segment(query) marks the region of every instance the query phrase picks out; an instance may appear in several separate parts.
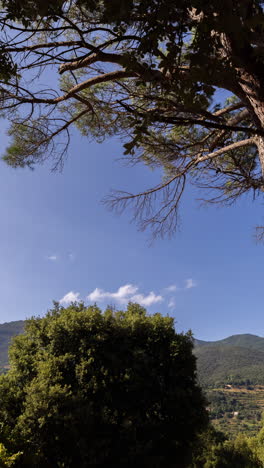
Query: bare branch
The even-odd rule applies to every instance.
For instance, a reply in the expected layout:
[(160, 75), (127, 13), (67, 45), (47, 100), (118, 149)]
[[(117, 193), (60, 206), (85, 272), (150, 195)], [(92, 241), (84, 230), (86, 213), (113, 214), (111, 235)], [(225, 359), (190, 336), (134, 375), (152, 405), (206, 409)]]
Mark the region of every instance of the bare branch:
[(215, 117), (216, 116), (220, 116), (233, 111), (239, 109), (246, 106), (241, 102), (237, 102), (239, 103), (236, 103), (218, 110), (219, 111), (214, 112)]
[(211, 122), (204, 120), (197, 119), (191, 118), (179, 117), (175, 117), (159, 116), (156, 114), (151, 117), (156, 121), (183, 126), (198, 125), (209, 129), (211, 128), (215, 128), (220, 130), (224, 130), (236, 132), (244, 132), (253, 135), (257, 135), (264, 136), (264, 130), (258, 128), (254, 128), (241, 126), (230, 125), (222, 123)]
[(263, 243), (264, 241), (264, 226), (256, 226), (255, 232), (255, 236), (256, 242), (261, 243)]
[[(32, 45), (26, 45), (19, 47), (16, 44), (12, 47), (4, 47), (3, 51), (8, 52), (16, 52), (14, 53), (30, 51), (31, 52), (38, 50), (62, 47), (73, 46), (83, 46), (84, 44), (80, 41), (75, 41), (71, 40), (73, 41), (57, 41), (45, 43), (39, 43)], [(22, 43), (24, 42), (23, 40)]]
[(2, 87), (2, 91), (14, 99), (16, 99), (24, 103), (29, 103), (57, 104), (75, 96), (79, 92), (90, 87), (97, 84), (109, 81), (114, 81), (120, 79), (136, 77), (139, 75), (137, 73), (129, 72), (122, 70), (111, 72), (96, 76), (88, 79), (70, 89), (68, 92), (63, 95), (53, 99), (45, 99), (34, 97), (31, 99), (16, 95), (10, 92), (6, 89)]
[(202, 162), (216, 158), (221, 155), (233, 150), (237, 149), (241, 147), (252, 145), (256, 145), (256, 139), (254, 138), (250, 138), (246, 140), (243, 140), (233, 143), (218, 150), (197, 158), (197, 159), (194, 164), (198, 164)]

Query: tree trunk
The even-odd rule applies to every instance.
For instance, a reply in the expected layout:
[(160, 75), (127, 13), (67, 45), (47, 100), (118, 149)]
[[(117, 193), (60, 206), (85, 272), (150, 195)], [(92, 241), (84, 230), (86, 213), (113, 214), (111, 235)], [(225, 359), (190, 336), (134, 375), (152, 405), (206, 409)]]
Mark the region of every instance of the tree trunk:
[(246, 100), (254, 114), (254, 119), (258, 127), (264, 130), (264, 92), (263, 79), (264, 78), (260, 79), (252, 74), (248, 73), (249, 72), (239, 70), (238, 72), (240, 76), (238, 81), (241, 89), (244, 95), (244, 101)]
[[(243, 102), (250, 113), (255, 124), (258, 129), (264, 130), (264, 86), (263, 82), (264, 72), (263, 67), (258, 66), (252, 58), (251, 55), (251, 50), (249, 50), (249, 56), (245, 53), (239, 57), (238, 50), (234, 47), (234, 40), (231, 40), (230, 37), (222, 33), (219, 37), (223, 47), (220, 51), (220, 57), (228, 58), (236, 71), (237, 80), (234, 84), (235, 88), (234, 93)], [(264, 137), (260, 136), (256, 136), (255, 141), (257, 147), (263, 182), (262, 190), (264, 191)], [(233, 59), (238, 55), (239, 61)], [(241, 66), (236, 64), (240, 62)]]
[(263, 183), (263, 185), (261, 188), (262, 191), (264, 191), (264, 137), (259, 137), (261, 136), (257, 137), (256, 138), (256, 145), (258, 149), (258, 154), (261, 167)]
[[(263, 80), (259, 79), (254, 75), (244, 71), (239, 70), (239, 81), (240, 89), (242, 90), (241, 97), (246, 104), (253, 118), (255, 123), (258, 128), (264, 130), (264, 89)], [(260, 163), (263, 181), (263, 190), (264, 188), (264, 137), (259, 136), (255, 139), (258, 150), (259, 161)]]

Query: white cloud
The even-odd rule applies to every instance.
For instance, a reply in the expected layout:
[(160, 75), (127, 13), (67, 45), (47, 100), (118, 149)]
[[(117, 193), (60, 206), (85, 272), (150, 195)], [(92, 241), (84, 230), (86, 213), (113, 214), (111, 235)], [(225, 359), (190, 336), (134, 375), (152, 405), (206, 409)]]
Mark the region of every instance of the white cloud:
[(117, 291), (112, 293), (110, 292), (104, 291), (103, 289), (97, 288), (93, 291), (87, 297), (88, 300), (96, 302), (97, 301), (103, 301), (108, 299), (112, 299), (116, 300), (121, 303), (124, 303), (129, 300), (130, 297), (137, 292), (138, 288), (137, 287), (132, 285), (133, 284), (126, 284), (128, 285), (121, 286)]
[(93, 291), (87, 297), (87, 299), (93, 302), (102, 301), (109, 296), (110, 293), (108, 293), (102, 290), (102, 289), (97, 288)]
[(51, 261), (56, 261), (58, 258), (58, 256), (56, 255), (51, 255), (46, 258)]
[(89, 301), (96, 302), (102, 300), (103, 300), (105, 294), (103, 290), (98, 288), (97, 288), (93, 291), (87, 297), (87, 298)]
[(168, 307), (171, 309), (175, 309), (176, 305), (175, 299), (173, 298), (171, 298), (168, 303)]
[(117, 292), (112, 294), (112, 297), (120, 301), (126, 301), (128, 297), (134, 294), (138, 291), (138, 287), (135, 287), (137, 286), (130, 284), (126, 284), (128, 285), (121, 286), (118, 290)]
[(80, 293), (76, 292), (70, 291), (61, 299), (60, 299), (59, 303), (62, 304), (67, 305), (71, 303), (79, 300)]
[(174, 292), (178, 289), (176, 285), (174, 284), (172, 285), (171, 285), (165, 288), (165, 291), (168, 292)]
[(73, 252), (69, 252), (68, 254), (68, 258), (70, 261), (74, 261), (75, 259), (75, 254)]
[(197, 286), (197, 282), (195, 281), (191, 278), (187, 279), (185, 281), (185, 289), (189, 289), (193, 288)]
[(151, 305), (162, 301), (163, 297), (159, 295), (156, 295), (153, 291), (146, 295), (138, 293), (138, 287), (134, 285), (130, 284), (125, 284), (127, 285), (122, 286), (115, 292), (109, 292), (102, 290), (104, 289), (97, 288), (87, 296), (88, 301), (97, 302), (108, 300), (114, 300), (119, 303), (124, 304), (130, 301), (136, 302), (143, 306), (151, 306)]
[(130, 300), (134, 301), (143, 306), (147, 307), (159, 302), (163, 301), (163, 297), (160, 295), (155, 295), (155, 293), (154, 292), (150, 292), (149, 294), (145, 296), (141, 294), (139, 294), (132, 296)]

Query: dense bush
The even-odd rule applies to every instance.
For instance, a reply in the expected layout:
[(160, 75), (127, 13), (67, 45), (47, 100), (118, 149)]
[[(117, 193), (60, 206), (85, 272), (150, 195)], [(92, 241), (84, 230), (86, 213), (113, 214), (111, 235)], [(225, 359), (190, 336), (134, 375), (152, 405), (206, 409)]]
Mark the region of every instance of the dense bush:
[(95, 306), (86, 308), (83, 304), (74, 304), (65, 309), (57, 305), (43, 318), (34, 318), (27, 321), (24, 334), (16, 337), (10, 351), (11, 371), (0, 379), (0, 417), (1, 439), (9, 453), (23, 452), (14, 466), (61, 467), (85, 467), (89, 465), (139, 464), (154, 467), (186, 467), (190, 461), (192, 445), (197, 433), (208, 423), (204, 399), (196, 381), (196, 369), (195, 358), (192, 353), (192, 340), (190, 335), (176, 334), (172, 319), (158, 314), (149, 316), (143, 308), (135, 304), (129, 304), (125, 312), (108, 309), (103, 313)]
[(193, 461), (189, 468), (259, 468), (263, 467), (263, 463), (259, 457), (257, 451), (252, 446), (250, 441), (255, 439), (250, 439), (242, 435), (237, 436), (236, 440), (228, 440), (223, 433), (216, 431), (210, 427), (207, 431), (201, 434), (200, 438), (197, 442), (194, 451)]

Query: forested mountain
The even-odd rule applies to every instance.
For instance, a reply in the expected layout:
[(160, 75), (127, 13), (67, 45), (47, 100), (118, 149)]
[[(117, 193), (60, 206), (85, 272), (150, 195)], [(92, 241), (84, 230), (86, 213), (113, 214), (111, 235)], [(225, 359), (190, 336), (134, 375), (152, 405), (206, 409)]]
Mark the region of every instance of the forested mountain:
[(199, 382), (205, 390), (207, 396), (210, 419), (215, 428), (233, 437), (242, 432), (251, 436), (257, 434), (261, 427), (261, 419), (264, 409), (264, 338), (250, 334), (240, 334), (231, 336), (219, 341), (211, 342), (196, 340), (194, 351), (197, 357), (197, 366)]
[(22, 320), (18, 321), (14, 321), (1, 324), (0, 325), (0, 367), (5, 367), (8, 363), (8, 348), (11, 341), (12, 337), (19, 334), (23, 332), (25, 322)]
[(264, 385), (264, 352), (248, 348), (233, 346), (203, 346), (195, 350), (195, 353), (198, 359), (197, 362), (198, 373), (201, 384), (217, 386), (227, 384), (260, 384)]
[(251, 334), (236, 334), (238, 335), (233, 335), (224, 339), (216, 341), (209, 341), (195, 340), (195, 346), (199, 347), (204, 346), (233, 346), (245, 347), (247, 348), (260, 350), (264, 352), (264, 338)]
[(259, 384), (264, 385), (264, 338), (248, 334), (234, 335), (222, 340), (212, 342), (208, 342), (199, 340), (195, 340), (195, 353), (198, 359), (197, 363), (199, 379), (202, 385), (217, 386), (227, 384)]

